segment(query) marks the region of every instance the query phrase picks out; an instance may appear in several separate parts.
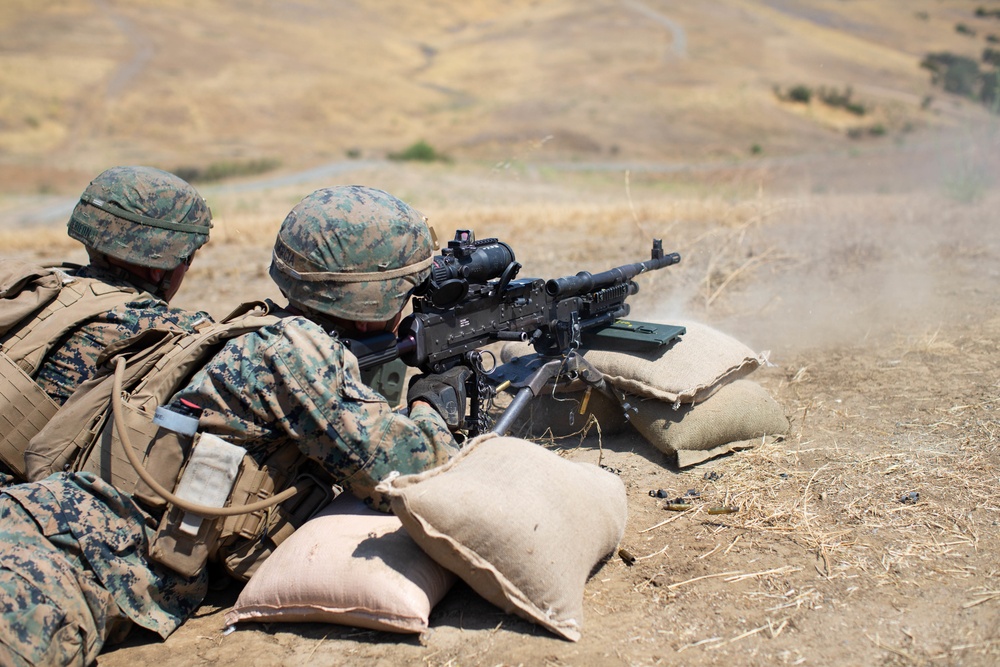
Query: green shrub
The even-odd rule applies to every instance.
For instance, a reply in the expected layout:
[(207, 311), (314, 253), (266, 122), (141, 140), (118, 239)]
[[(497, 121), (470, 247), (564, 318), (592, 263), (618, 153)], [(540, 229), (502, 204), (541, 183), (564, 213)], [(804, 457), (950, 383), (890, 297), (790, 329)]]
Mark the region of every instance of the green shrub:
[(176, 167), (169, 171), (189, 183), (197, 182), (201, 172), (200, 168), (188, 166), (183, 166), (179, 167)]
[(987, 48), (983, 53), (982, 60), (994, 68), (983, 71), (974, 59), (945, 52), (929, 54), (921, 62), (920, 66), (933, 72), (932, 83), (942, 86), (946, 91), (979, 101), (996, 113), (1000, 110), (1000, 93), (998, 89), (1000, 74), (1000, 50)]
[(984, 74), (981, 81), (980, 98), (981, 102), (988, 107), (995, 113), (1000, 113), (1000, 70), (993, 72)]
[(852, 101), (852, 96), (853, 92), (851, 87), (847, 86), (842, 92), (836, 88), (820, 88), (818, 94), (820, 100), (829, 106), (837, 108), (842, 108), (855, 115), (862, 116), (867, 112), (867, 108), (860, 102)]
[(204, 168), (195, 166), (180, 166), (173, 169), (172, 173), (190, 183), (200, 183), (220, 181), (228, 178), (261, 174), (275, 169), (281, 165), (280, 161), (272, 158), (263, 158), (243, 162), (225, 161), (213, 163)]
[(935, 74), (941, 75), (950, 67), (962, 60), (971, 60), (962, 56), (958, 56), (949, 52), (928, 53), (921, 62), (920, 66), (925, 69), (929, 70)]
[(843, 92), (836, 88), (828, 89), (822, 86), (818, 92), (819, 99), (829, 106), (842, 107), (850, 103), (853, 90), (849, 85)]
[(970, 97), (974, 95), (976, 86), (980, 73), (978, 64), (971, 59), (962, 57), (956, 60), (944, 73), (941, 80), (943, 88), (948, 92), (959, 95)]
[(812, 96), (812, 90), (807, 86), (799, 84), (791, 88), (788, 93), (787, 98), (792, 101), (803, 103), (809, 103)]
[(963, 56), (959, 56), (946, 52), (927, 54), (920, 66), (933, 72), (932, 83), (941, 85), (946, 91), (969, 97), (974, 97), (980, 75), (979, 64), (973, 59)]
[(867, 127), (852, 127), (847, 130), (847, 136), (852, 139), (861, 139), (867, 137), (878, 137), (885, 136), (888, 132), (887, 128), (879, 122), (875, 124)]
[(412, 161), (427, 162), (442, 161), (447, 162), (451, 159), (438, 152), (429, 144), (423, 140), (419, 140), (408, 147), (401, 152), (388, 154), (389, 159), (399, 161)]
[(855, 102), (850, 102), (844, 106), (845, 110), (855, 115), (859, 116), (863, 116), (867, 112), (867, 108), (863, 104)]
[(975, 36), (975, 31), (971, 28), (963, 23), (958, 23), (955, 27), (956, 32), (970, 36)]

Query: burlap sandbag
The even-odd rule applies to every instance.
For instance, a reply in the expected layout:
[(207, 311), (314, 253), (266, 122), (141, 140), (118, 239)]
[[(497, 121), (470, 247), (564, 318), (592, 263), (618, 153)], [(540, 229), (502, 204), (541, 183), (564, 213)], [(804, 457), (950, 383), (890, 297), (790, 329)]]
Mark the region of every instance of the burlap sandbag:
[[(745, 345), (730, 336), (703, 324), (685, 320), (671, 320), (671, 324), (683, 325), (687, 332), (671, 344), (649, 349), (583, 350), (584, 357), (606, 376), (606, 380), (622, 391), (645, 398), (653, 398), (672, 403), (691, 403), (704, 400), (724, 383), (746, 376), (764, 363), (764, 359)], [(528, 343), (510, 343), (502, 348), (501, 358), (504, 363), (515, 357), (530, 354), (533, 350)]]
[(274, 622), (325, 622), (400, 633), (418, 633), (427, 630), (429, 613), (456, 581), (455, 576), (428, 557), (407, 534), (397, 517), (367, 509), (359, 499), (345, 495), (335, 500), (323, 511), (307, 522), (279, 546), (251, 578), (241, 593), (234, 607), (225, 614), (226, 624), (231, 625), (241, 621)]
[(525, 440), (488, 434), (475, 439), (448, 463), (427, 472), (385, 480), (377, 488), (390, 497), (392, 508), (412, 537), (434, 560), (455, 573), (484, 598), (505, 610), (537, 623), (565, 638), (576, 642), (582, 634), (584, 585), (595, 565), (615, 548), (623, 534), (627, 513), (625, 486), (617, 476), (590, 464), (572, 462)]
[(638, 401), (635, 405), (637, 409), (631, 420), (636, 429), (651, 443), (665, 453), (677, 456), (677, 466), (686, 467), (739, 448), (752, 446), (751, 440), (770, 435), (782, 435), (788, 432), (789, 424), (779, 404), (759, 384), (747, 379), (742, 379), (720, 386), (716, 392), (702, 403), (685, 404), (676, 409), (671, 404), (652, 399)]

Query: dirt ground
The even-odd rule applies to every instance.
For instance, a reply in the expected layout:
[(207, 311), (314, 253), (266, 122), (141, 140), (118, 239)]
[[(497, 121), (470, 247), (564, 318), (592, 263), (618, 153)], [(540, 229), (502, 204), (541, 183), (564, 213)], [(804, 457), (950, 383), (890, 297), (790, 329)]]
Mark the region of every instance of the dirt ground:
[[(550, 444), (566, 456), (617, 468), (628, 492), (629, 518), (622, 545), (638, 558), (632, 566), (613, 555), (586, 585), (583, 638), (569, 643), (492, 606), (460, 582), (432, 612), (429, 632), (420, 638), (321, 624), (247, 624), (226, 635), (223, 615), (239, 594), (237, 585), (213, 594), (195, 617), (164, 642), (140, 631), (100, 656), (101, 667), (231, 664), (247, 665), (798, 665), (993, 665), (1000, 659), (1000, 316), (1000, 230), (997, 226), (998, 193), (984, 188), (967, 197), (940, 186), (898, 193), (809, 192), (730, 202), (727, 215), (711, 223), (676, 216), (644, 222), (644, 230), (671, 238), (686, 259), (677, 267), (641, 278), (632, 317), (665, 322), (681, 314), (697, 318), (768, 354), (771, 364), (749, 376), (769, 390), (788, 415), (792, 429), (786, 438), (682, 470), (632, 432), (611, 439), (594, 433)], [(530, 230), (498, 221), (489, 231), (524, 250), (524, 264), (549, 276), (576, 271), (583, 257), (589, 270), (608, 268), (600, 253), (623, 229), (622, 222), (572, 215), (556, 227)], [(250, 292), (273, 295), (263, 272), (269, 250), (261, 245), (209, 245), (198, 261), (212, 266), (211, 285), (181, 292), (180, 305), (202, 304), (213, 293), (218, 311)], [(694, 488), (701, 496), (689, 512), (670, 513), (648, 492), (657, 488), (679, 496)], [(705, 509), (721, 503), (740, 507), (734, 515), (708, 515)]]

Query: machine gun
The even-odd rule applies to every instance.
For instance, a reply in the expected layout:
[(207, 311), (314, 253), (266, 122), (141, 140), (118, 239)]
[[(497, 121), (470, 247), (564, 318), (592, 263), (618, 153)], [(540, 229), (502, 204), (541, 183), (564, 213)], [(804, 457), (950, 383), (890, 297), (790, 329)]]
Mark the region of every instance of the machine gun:
[[(664, 345), (684, 333), (684, 328), (622, 321), (631, 311), (625, 300), (639, 289), (633, 278), (645, 272), (668, 267), (681, 261), (678, 253), (664, 253), (661, 240), (654, 239), (649, 260), (623, 265), (597, 274), (581, 271), (575, 275), (550, 280), (516, 277), (521, 268), (510, 246), (494, 238), (476, 240), (472, 230), (457, 230), (454, 240), (433, 261), (430, 279), (412, 297), (413, 312), (400, 323), (398, 338), (390, 334), (349, 343), (363, 371), (398, 358), (426, 373), (441, 373), (461, 364), (473, 371), (467, 387), (470, 414), (466, 423), (470, 436), (489, 430), (505, 434), (531, 397), (538, 395), (546, 383), (558, 378), (579, 379), (600, 390), (606, 390), (601, 374), (575, 350), (600, 344), (601, 339), (622, 338), (644, 345)], [(530, 343), (536, 353), (486, 371), (481, 348), (500, 341), (521, 341)], [(483, 408), (500, 392), (511, 388), (517, 389), (514, 399), (492, 429)]]

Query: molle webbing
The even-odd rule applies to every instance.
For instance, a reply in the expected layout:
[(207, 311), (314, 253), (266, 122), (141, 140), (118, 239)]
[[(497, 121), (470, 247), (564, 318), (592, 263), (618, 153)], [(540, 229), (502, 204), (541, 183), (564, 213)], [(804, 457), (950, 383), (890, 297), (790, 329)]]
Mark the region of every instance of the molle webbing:
[(12, 360), (0, 350), (0, 459), (21, 479), (26, 479), (24, 459), (24, 453), (31, 438), (41, 430), (59, 408), (58, 404), (51, 398)]
[(60, 406), (33, 380), (49, 351), (67, 334), (94, 317), (134, 298), (135, 292), (88, 279), (70, 279), (53, 300), (19, 327), (14, 334), (8, 336), (0, 348), (0, 458), (21, 478), (25, 477), (24, 453), (30, 440), (47, 424)]
[(31, 377), (35, 377), (44, 359), (53, 346), (66, 335), (98, 315), (135, 299), (137, 294), (136, 290), (110, 285), (94, 279), (75, 278), (64, 285), (58, 296), (5, 340), (1, 349)]
[[(126, 420), (134, 419), (143, 426), (133, 435), (133, 443), (141, 461), (149, 465), (147, 453), (157, 429), (152, 421), (156, 407), (169, 398), (184, 380), (191, 375), (227, 340), (272, 322), (259, 315), (268, 311), (266, 306), (259, 310), (257, 317), (247, 314), (255, 304), (250, 304), (249, 308), (237, 310), (231, 317), (235, 320), (247, 316), (238, 322), (211, 324), (196, 328), (196, 333), (186, 334), (173, 328), (152, 329), (108, 346), (98, 358), (99, 366), (122, 354), (128, 354), (128, 374), (123, 384), (127, 395), (125, 404)], [(90, 470), (122, 491), (133, 495), (152, 508), (162, 507), (164, 502), (141, 481), (124, 454), (116, 430), (110, 422), (113, 376), (103, 372), (86, 382), (69, 398), (56, 415), (30, 444), (25, 456), (26, 471), (30, 480), (38, 480), (63, 469)], [(177, 470), (163, 469), (169, 487), (175, 483)], [(165, 465), (155, 460), (152, 465)]]
[[(126, 383), (123, 411), (131, 440), (138, 457), (164, 487), (171, 489), (175, 486), (178, 474), (184, 463), (190, 443), (153, 423), (156, 408), (164, 403), (229, 340), (277, 322), (278, 318), (268, 315), (265, 307), (226, 322), (208, 325), (191, 334), (168, 337), (144, 354), (144, 370)], [(74, 464), (74, 469), (94, 473), (120, 490), (132, 495), (151, 508), (158, 509), (165, 506), (165, 501), (142, 480), (129, 461), (110, 415), (109, 405), (102, 402), (97, 405), (98, 413), (83, 420), (95, 424), (100, 414), (105, 424), (91, 442), (83, 444), (81, 456)], [(41, 448), (59, 441), (54, 437), (51, 442), (35, 443)], [(86, 400), (86, 396), (73, 396), (74, 403)], [(62, 420), (61, 415), (50, 427), (55, 429)], [(110, 385), (112, 378), (108, 377), (104, 382)]]

